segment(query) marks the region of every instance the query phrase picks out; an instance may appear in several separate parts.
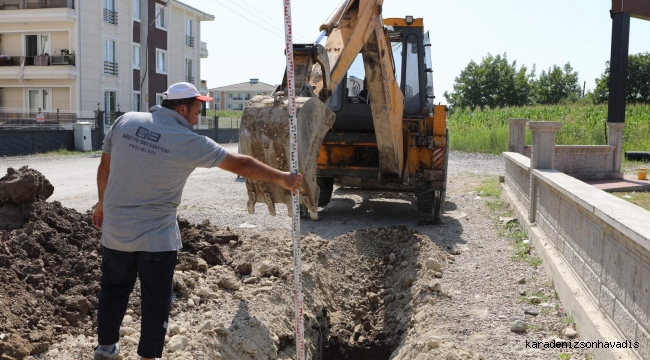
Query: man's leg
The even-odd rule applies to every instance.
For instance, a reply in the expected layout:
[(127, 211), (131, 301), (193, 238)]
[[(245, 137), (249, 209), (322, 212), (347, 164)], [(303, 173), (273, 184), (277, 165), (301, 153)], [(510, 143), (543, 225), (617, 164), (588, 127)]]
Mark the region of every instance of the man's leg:
[(103, 248), (102, 257), (102, 270), (101, 287), (98, 304), (98, 339), (99, 345), (111, 345), (117, 343), (120, 337), (119, 330), (127, 307), (130, 294), (133, 289), (137, 277), (136, 254), (132, 253)]
[(177, 251), (169, 251), (167, 252), (137, 252), (137, 263), (140, 280), (142, 301), (141, 334), (137, 354), (144, 358), (161, 358), (164, 345), (164, 340), (168, 325), (169, 312), (172, 304), (173, 275), (177, 259)]

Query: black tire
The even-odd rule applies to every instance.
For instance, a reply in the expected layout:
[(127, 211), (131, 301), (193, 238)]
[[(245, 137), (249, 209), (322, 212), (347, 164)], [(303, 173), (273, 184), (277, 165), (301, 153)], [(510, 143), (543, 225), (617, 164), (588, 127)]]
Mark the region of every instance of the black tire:
[(321, 207), (328, 205), (331, 199), (333, 191), (334, 179), (326, 177), (317, 177), (317, 184), (320, 189), (318, 200), (318, 206)]
[(425, 182), (416, 185), (416, 201), (418, 210), (427, 213), (432, 213), (434, 208), (435, 191), (430, 188), (431, 185), (430, 182)]

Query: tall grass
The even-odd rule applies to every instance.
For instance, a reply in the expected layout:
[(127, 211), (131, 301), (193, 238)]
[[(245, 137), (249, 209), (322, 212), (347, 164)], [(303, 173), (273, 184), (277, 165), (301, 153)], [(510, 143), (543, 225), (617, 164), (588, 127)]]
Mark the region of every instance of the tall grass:
[[(449, 116), (448, 123), (450, 139), (450, 150), (497, 154), (507, 150), (508, 140), (508, 126), (507, 119), (514, 118), (522, 118), (534, 121), (559, 121), (564, 124), (557, 135), (556, 143), (560, 145), (606, 145), (606, 137), (607, 105), (591, 105), (578, 104), (574, 105), (538, 106), (473, 111), (465, 109), (457, 110)], [(626, 109), (626, 125), (624, 130), (623, 151), (641, 150), (650, 150), (650, 105), (628, 105)], [(531, 144), (531, 134), (527, 128), (526, 139), (526, 144)]]

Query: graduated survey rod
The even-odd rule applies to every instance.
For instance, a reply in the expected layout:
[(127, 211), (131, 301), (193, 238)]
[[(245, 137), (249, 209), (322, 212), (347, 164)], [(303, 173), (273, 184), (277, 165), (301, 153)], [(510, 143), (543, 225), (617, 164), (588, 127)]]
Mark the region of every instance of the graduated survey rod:
[[(292, 230), (294, 261), (294, 280), (295, 322), (296, 360), (305, 360), (305, 354), (303, 316), (304, 312), (303, 305), (300, 238), (300, 223), (299, 194), (292, 193)], [(288, 102), (290, 120), (289, 125), (290, 159), (290, 172), (295, 174), (298, 173), (297, 126), (295, 96), (294, 62), (293, 55), (292, 32), (291, 11), (290, 0), (284, 0), (285, 37), (286, 41)]]

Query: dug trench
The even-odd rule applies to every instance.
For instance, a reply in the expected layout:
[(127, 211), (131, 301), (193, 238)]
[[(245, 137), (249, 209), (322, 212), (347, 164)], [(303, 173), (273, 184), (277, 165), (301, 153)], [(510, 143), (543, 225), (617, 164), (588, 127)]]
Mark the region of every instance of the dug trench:
[[(304, 318), (307, 359), (482, 359), (482, 355), (460, 349), (432, 333), (429, 325), (436, 320), (432, 305), (449, 300), (442, 286), (445, 267), (455, 259), (424, 235), (402, 226), (362, 229), (344, 234), (332, 240), (323, 239), (311, 233), (301, 236), (302, 267), (305, 310)], [(45, 200), (52, 194), (53, 186), (37, 171), (24, 167), (18, 170), (10, 169), (0, 182), (0, 359), (42, 358), (47, 359), (90, 358), (96, 343), (96, 311), (101, 273), (101, 232), (91, 225), (91, 212), (82, 213)], [(241, 233), (205, 221), (197, 225), (179, 218), (183, 243), (174, 279), (174, 298), (163, 359), (295, 359), (292, 243), (289, 235), (275, 232)], [(137, 283), (120, 330), (123, 359), (135, 359), (140, 327), (140, 295)]]

